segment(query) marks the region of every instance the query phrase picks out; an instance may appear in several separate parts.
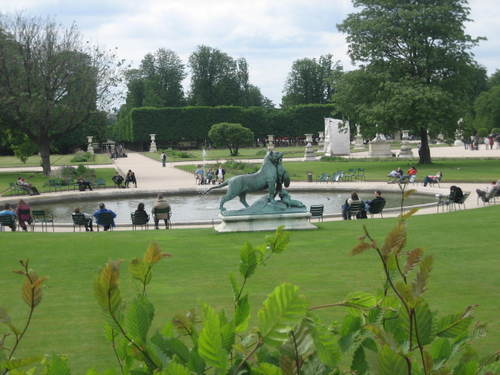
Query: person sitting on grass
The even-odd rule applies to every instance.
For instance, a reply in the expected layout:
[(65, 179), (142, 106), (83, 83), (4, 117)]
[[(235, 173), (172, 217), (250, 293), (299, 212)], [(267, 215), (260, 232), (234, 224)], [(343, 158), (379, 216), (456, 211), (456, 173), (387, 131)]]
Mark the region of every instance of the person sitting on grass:
[(492, 180), (491, 184), (484, 189), (476, 189), (476, 192), (479, 197), (484, 202), (489, 202), (490, 199), (500, 191), (500, 180), (496, 182)]
[(431, 176), (426, 176), (423, 181), (423, 183), (424, 187), (428, 185), (426, 184), (439, 183), (443, 175), (441, 171), (440, 171), (435, 174), (437, 175)]
[(88, 231), (93, 231), (93, 220), (91, 216), (88, 214), (83, 212), (82, 213), (80, 208), (75, 208), (73, 214), (74, 215), (83, 215), (84, 219), (85, 219), (84, 223), (85, 229), (88, 233)]
[(27, 231), (27, 227), (26, 223), (30, 225), (32, 224), (33, 220), (31, 209), (31, 207), (22, 199), (17, 203), (16, 213), (20, 227), (26, 232)]
[(16, 225), (15, 218), (16, 220), (16, 215), (14, 211), (9, 203), (6, 203), (4, 206), (4, 210), (0, 211), (0, 216), (4, 216), (9, 215), (13, 217), (12, 224), (9, 225), (12, 231), (16, 231)]
[[(103, 226), (104, 230), (104, 231), (108, 231), (111, 227), (115, 227), (114, 218), (116, 218), (116, 214), (111, 210), (106, 209), (105, 204), (100, 202), (99, 206), (99, 210), (95, 211), (93, 215), (96, 219), (96, 223), (99, 225)], [(102, 219), (102, 215), (103, 213), (107, 213), (111, 214), (112, 218), (111, 224), (105, 223), (103, 223)]]

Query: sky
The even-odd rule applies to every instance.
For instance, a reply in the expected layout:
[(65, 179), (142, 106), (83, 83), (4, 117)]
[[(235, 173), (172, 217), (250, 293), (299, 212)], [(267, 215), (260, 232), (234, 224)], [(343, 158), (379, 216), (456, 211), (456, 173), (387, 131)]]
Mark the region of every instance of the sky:
[[(0, 11), (7, 14), (22, 11), (30, 15), (49, 17), (64, 25), (76, 22), (85, 39), (106, 48), (118, 48), (117, 55), (137, 67), (145, 54), (161, 48), (174, 50), (187, 65), (189, 55), (200, 45), (207, 45), (221, 50), (234, 58), (245, 57), (249, 64), (250, 82), (260, 88), (262, 93), (279, 106), (281, 100), (283, 87), (294, 60), (306, 57), (312, 58), (327, 54), (333, 54), (335, 60), (339, 60), (346, 70), (352, 70), (353, 66), (348, 56), (345, 35), (337, 31), (336, 27), (353, 9), (350, 0), (144, 0), (5, 0), (0, 0)], [(467, 32), (473, 36), (483, 36), (487, 38), (473, 52), (478, 62), (487, 68), (490, 74), (500, 68), (500, 8), (497, 0), (469, 0), (472, 22), (467, 25)], [(184, 86), (189, 87), (189, 77)]]

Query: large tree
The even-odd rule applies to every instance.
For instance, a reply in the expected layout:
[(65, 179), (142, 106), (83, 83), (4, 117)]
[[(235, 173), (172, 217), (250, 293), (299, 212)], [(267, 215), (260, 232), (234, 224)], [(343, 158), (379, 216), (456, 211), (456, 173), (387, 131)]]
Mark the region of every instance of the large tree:
[[(350, 14), (338, 28), (346, 33), (350, 56), (355, 63), (361, 64), (363, 74), (372, 79), (378, 79), (378, 83), (367, 103), (360, 108), (369, 114), (357, 116), (371, 120), (364, 125), (372, 125), (376, 123), (383, 129), (409, 128), (421, 138), (420, 163), (431, 163), (431, 158), (428, 143), (428, 132), (440, 132), (452, 133), (456, 128), (458, 120), (465, 115), (473, 100), (474, 80), (482, 71), (475, 63), (469, 50), (479, 42), (464, 32), (470, 11), (465, 0), (353, 0), (354, 7), (360, 10), (356, 13)], [(346, 112), (344, 108), (338, 108), (342, 112)]]
[(190, 100), (191, 104), (196, 105), (216, 106), (217, 105), (236, 105), (247, 106), (256, 105), (260, 106), (270, 104), (269, 100), (262, 95), (257, 87), (249, 83), (248, 62), (243, 58), (235, 59), (218, 49), (201, 45), (192, 54), (189, 59), (189, 64), (191, 71), (191, 85)]
[(342, 72), (342, 67), (339, 62), (335, 62), (332, 55), (321, 56), (318, 60), (307, 58), (296, 60), (293, 64), (290, 72), (287, 78), (283, 92), (282, 105), (287, 106), (305, 104), (323, 104), (329, 102), (333, 93), (334, 84)]
[(50, 20), (43, 20), (39, 18), (29, 18), (20, 15), (13, 17), (0, 17), (0, 115), (4, 126), (16, 129), (26, 134), (33, 143), (37, 145), (42, 161), (43, 172), (48, 175), (50, 171), (50, 153), (53, 142), (83, 125), (100, 104), (104, 106), (110, 87), (116, 83), (116, 65), (114, 55), (82, 41), (76, 25), (64, 28)]

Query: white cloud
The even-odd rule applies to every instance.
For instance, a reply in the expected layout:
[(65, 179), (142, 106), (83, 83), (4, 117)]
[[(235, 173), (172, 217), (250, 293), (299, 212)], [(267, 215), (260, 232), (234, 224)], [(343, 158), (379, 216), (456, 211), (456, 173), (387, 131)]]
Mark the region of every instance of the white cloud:
[[(187, 64), (187, 59), (197, 46), (203, 44), (218, 48), (234, 57), (245, 57), (249, 62), (251, 81), (262, 89), (263, 94), (279, 104), (285, 79), (294, 60), (305, 57), (318, 57), (323, 54), (331, 53), (347, 67), (351, 67), (344, 35), (336, 31), (336, 26), (352, 9), (351, 0), (242, 0), (144, 0), (140, 2), (132, 0), (11, 0), (0, 0), (0, 9), (7, 12), (24, 9), (33, 14), (53, 16), (59, 21), (68, 24), (75, 20), (87, 38), (107, 47), (118, 47), (118, 54), (137, 65), (144, 55), (159, 48), (173, 49)], [(468, 33), (487, 36), (489, 40), (475, 49), (477, 60), (492, 72), (499, 66), (498, 59), (500, 52), (500, 9), (494, 0), (471, 0), (472, 18), (476, 21), (468, 25)]]

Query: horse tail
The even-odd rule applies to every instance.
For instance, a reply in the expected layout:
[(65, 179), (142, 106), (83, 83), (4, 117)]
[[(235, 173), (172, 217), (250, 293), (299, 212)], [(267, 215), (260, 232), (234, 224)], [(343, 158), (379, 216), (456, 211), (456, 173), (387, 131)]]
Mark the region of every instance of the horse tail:
[(209, 193), (211, 191), (215, 189), (221, 188), (228, 185), (228, 181), (230, 180), (227, 180), (222, 183), (218, 185), (212, 187), (203, 193), (203, 195), (205, 195)]

